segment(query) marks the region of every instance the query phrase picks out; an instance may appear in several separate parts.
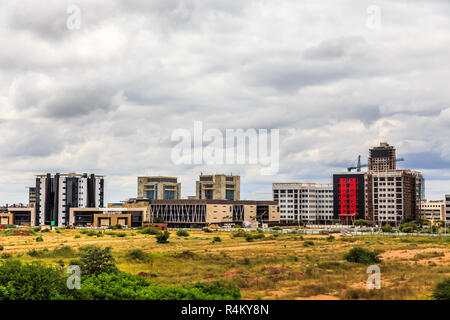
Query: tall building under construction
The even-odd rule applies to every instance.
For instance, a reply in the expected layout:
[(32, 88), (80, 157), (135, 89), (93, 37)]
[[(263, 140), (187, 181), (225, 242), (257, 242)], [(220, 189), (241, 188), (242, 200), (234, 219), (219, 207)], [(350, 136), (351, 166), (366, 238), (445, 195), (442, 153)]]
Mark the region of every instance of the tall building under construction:
[(396, 149), (392, 146), (391, 146), (386, 142), (381, 142), (380, 145), (369, 150), (369, 154), (368, 165), (369, 171), (379, 171), (396, 170)]

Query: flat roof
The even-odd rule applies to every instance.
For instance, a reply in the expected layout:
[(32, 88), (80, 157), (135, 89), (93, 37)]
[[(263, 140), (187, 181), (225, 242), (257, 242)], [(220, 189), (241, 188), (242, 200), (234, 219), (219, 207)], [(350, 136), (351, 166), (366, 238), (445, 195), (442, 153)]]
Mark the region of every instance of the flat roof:
[(179, 200), (150, 200), (150, 204), (154, 205), (161, 204), (171, 204), (175, 205), (180, 204), (178, 205), (187, 204), (218, 204), (241, 205), (278, 205), (278, 201), (260, 200), (216, 200), (194, 199), (181, 199)]

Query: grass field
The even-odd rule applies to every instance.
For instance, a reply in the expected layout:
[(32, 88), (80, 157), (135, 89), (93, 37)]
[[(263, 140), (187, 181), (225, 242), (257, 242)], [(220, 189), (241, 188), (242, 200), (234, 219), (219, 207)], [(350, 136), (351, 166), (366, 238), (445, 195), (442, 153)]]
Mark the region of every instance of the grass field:
[[(336, 237), (330, 240), (328, 236), (289, 234), (278, 234), (266, 233), (264, 238), (249, 242), (243, 237), (233, 237), (231, 232), (206, 233), (202, 231), (189, 231), (189, 237), (178, 237), (172, 230), (168, 243), (164, 244), (157, 243), (154, 236), (141, 234), (134, 230), (109, 231), (101, 236), (81, 234), (79, 230), (60, 230), (60, 232), (37, 232), (33, 235), (0, 236), (0, 245), (4, 247), (0, 254), (3, 259), (17, 258), (24, 262), (39, 260), (49, 264), (63, 264), (67, 267), (74, 257), (68, 252), (52, 253), (55, 248), (69, 246), (75, 250), (84, 245), (110, 246), (120, 270), (144, 276), (161, 285), (173, 284), (186, 285), (199, 281), (206, 282), (222, 279), (232, 281), (240, 287), (243, 299), (428, 299), (435, 284), (450, 274), (450, 238), (428, 237), (402, 237), (380, 236)], [(381, 290), (368, 290), (365, 285), (368, 278), (366, 265), (347, 262), (342, 256), (355, 246), (381, 251)], [(143, 263), (129, 260), (125, 254), (132, 249), (140, 249), (152, 255), (152, 261)], [(30, 256), (29, 252), (34, 249), (38, 251), (47, 249), (49, 254)], [(219, 236), (221, 242), (213, 242), (212, 238)], [(38, 236), (42, 237), (43, 241), (35, 241)]]

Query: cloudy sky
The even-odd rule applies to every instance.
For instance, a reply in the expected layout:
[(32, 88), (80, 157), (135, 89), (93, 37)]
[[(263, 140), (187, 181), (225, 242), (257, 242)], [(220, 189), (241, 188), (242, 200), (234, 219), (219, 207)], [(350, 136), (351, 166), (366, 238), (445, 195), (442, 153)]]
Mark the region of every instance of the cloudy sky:
[[(195, 193), (194, 181), (200, 172), (241, 174), (241, 199), (267, 199), (271, 197), (271, 182), (330, 182), (332, 172), (341, 171), (353, 164), (359, 153), (366, 162), (369, 148), (384, 140), (396, 146), (398, 155), (407, 159), (399, 166), (422, 171), (426, 179), (427, 199), (442, 199), (445, 192), (450, 193), (450, 5), (448, 0), (345, 1), (289, 0), (148, 0), (69, 0), (0, 0), (0, 17), (0, 203), (27, 202), (26, 186), (34, 185), (34, 174), (49, 172), (92, 172), (106, 175), (106, 201), (119, 201), (136, 195), (136, 175), (169, 175), (181, 178), (183, 198)], [(170, 135), (178, 128), (193, 130), (194, 121), (202, 121), (203, 128), (230, 129), (280, 129), (280, 168), (276, 175), (261, 175), (259, 165), (175, 165), (170, 154), (175, 144)]]

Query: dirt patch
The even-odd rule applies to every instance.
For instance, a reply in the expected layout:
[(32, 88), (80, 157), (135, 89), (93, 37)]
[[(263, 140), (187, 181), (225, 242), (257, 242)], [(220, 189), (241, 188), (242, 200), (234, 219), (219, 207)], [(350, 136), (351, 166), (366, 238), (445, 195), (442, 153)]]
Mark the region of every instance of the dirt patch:
[(339, 297), (329, 295), (325, 295), (321, 294), (323, 295), (319, 295), (307, 297), (298, 297), (293, 300), (340, 300)]
[[(442, 264), (446, 265), (450, 263), (450, 250), (446, 248), (427, 248), (425, 249), (399, 250), (395, 250), (386, 252), (381, 255), (381, 259), (397, 259), (402, 260), (408, 263), (413, 263), (428, 264), (429, 262), (433, 262), (437, 264)], [(442, 256), (420, 259), (415, 259), (416, 256), (422, 254), (424, 255), (435, 252), (443, 254)]]

